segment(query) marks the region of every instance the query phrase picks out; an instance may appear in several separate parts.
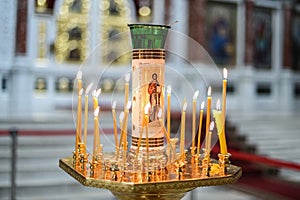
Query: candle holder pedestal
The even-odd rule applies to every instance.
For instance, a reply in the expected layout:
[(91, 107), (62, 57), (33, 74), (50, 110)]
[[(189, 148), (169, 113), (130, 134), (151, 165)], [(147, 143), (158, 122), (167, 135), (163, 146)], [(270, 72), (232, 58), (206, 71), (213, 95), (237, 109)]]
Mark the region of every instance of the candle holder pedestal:
[[(130, 169), (124, 170), (121, 175), (119, 167), (116, 163), (103, 163), (109, 166), (105, 166), (99, 170), (97, 176), (91, 172), (92, 168), (86, 166), (84, 171), (73, 166), (73, 156), (60, 159), (59, 166), (67, 173), (83, 185), (91, 187), (107, 189), (111, 191), (117, 198), (122, 200), (133, 199), (181, 199), (185, 194), (185, 193), (198, 187), (219, 185), (236, 183), (235, 182), (239, 179), (242, 174), (241, 168), (230, 164), (227, 168), (227, 173), (224, 175), (219, 175), (222, 173), (215, 174), (208, 176), (203, 176), (196, 172), (208, 170), (206, 160), (204, 157), (202, 161), (205, 165), (198, 165), (197, 170), (193, 171), (189, 168), (182, 168), (185, 166), (179, 165), (177, 166), (174, 164), (182, 161), (177, 160), (169, 166), (158, 169), (151, 170), (151, 177), (142, 169), (136, 170)], [(103, 153), (105, 160), (108, 160), (115, 157), (114, 153)], [(215, 165), (219, 165), (217, 160), (210, 159)], [(187, 160), (184, 164), (187, 166), (193, 165)], [(166, 170), (168, 167), (170, 171)]]
[(224, 154), (220, 154), (222, 153), (218, 154), (219, 160), (220, 172), (221, 174), (219, 175), (226, 175), (229, 167), (230, 167), (230, 162), (229, 158), (231, 155), (230, 153)]

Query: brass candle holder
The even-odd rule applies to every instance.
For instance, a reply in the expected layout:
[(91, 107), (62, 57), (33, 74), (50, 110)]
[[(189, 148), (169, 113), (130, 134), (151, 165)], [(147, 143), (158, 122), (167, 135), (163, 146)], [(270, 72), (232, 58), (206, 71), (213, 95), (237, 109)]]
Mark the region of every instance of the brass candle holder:
[[(182, 198), (186, 193), (198, 187), (228, 184), (236, 182), (242, 174), (242, 168), (230, 164), (229, 158), (230, 154), (219, 154), (219, 161), (210, 158), (210, 146), (211, 140), (209, 139), (202, 155), (200, 155), (200, 143), (196, 149), (194, 142), (190, 153), (185, 148), (185, 128), (181, 130), (180, 153), (176, 151), (177, 149), (178, 138), (170, 138), (170, 128), (166, 131), (164, 125), (164, 115), (158, 111), (164, 111), (164, 73), (165, 55), (164, 44), (170, 26), (137, 24), (138, 25), (130, 25), (133, 46), (132, 79), (133, 90), (132, 97), (132, 115), (131, 146), (128, 148), (127, 133), (127, 117), (130, 107), (126, 106), (120, 139), (120, 143), (116, 143), (116, 152), (104, 152), (100, 144), (100, 136), (98, 124), (98, 113), (94, 112), (94, 150), (91, 156), (86, 153), (86, 144), (76, 139), (75, 150), (72, 156), (60, 159), (59, 166), (72, 177), (85, 186), (108, 189), (119, 199), (170, 199), (174, 200)], [(80, 136), (81, 125), (78, 121), (76, 138)], [(208, 134), (211, 138), (213, 126)], [(183, 111), (185, 116), (186, 102)], [(99, 108), (96, 102), (96, 112)], [(113, 132), (117, 140), (119, 137)], [(130, 102), (126, 98), (125, 102)]]
[(220, 171), (221, 175), (226, 175), (230, 166), (230, 162), (229, 158), (231, 155), (230, 153), (224, 154), (220, 154), (222, 153), (218, 154), (218, 159), (219, 157), (218, 163), (219, 161)]

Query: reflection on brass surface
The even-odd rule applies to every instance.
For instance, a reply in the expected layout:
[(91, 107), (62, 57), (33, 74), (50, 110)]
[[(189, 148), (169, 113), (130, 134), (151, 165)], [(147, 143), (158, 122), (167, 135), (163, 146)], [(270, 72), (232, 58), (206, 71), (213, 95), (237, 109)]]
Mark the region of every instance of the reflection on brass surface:
[[(92, 176), (90, 172), (90, 167), (74, 169), (73, 164), (73, 158), (69, 157), (60, 159), (59, 164), (60, 168), (61, 168), (84, 186), (107, 189), (111, 191), (118, 199), (139, 199), (143, 198), (152, 199), (179, 199), (183, 197), (185, 193), (198, 187), (231, 184), (237, 181), (242, 174), (241, 168), (233, 165), (228, 166), (226, 175), (215, 171), (218, 168), (214, 168), (214, 171), (210, 176), (204, 176), (200, 173), (202, 169), (197, 158), (195, 164), (187, 163), (183, 172), (183, 177), (179, 180), (176, 174), (175, 164), (166, 167), (168, 169), (157, 169), (151, 171), (151, 182), (147, 182), (147, 174), (139, 170), (125, 170), (121, 172), (113, 168), (103, 167), (98, 177)], [(211, 159), (212, 166), (218, 166), (218, 161)], [(104, 157), (108, 157), (114, 154), (104, 154)], [(122, 177), (116, 177), (117, 175)]]

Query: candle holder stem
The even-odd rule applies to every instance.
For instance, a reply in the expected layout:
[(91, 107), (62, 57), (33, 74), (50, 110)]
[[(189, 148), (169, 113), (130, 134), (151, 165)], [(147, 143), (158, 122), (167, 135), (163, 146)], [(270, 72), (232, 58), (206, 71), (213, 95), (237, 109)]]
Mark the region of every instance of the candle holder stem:
[(228, 169), (230, 166), (230, 162), (229, 158), (231, 155), (230, 153), (224, 154), (220, 154), (222, 153), (218, 154), (219, 160), (218, 160), (220, 168), (220, 175), (226, 175), (228, 171)]

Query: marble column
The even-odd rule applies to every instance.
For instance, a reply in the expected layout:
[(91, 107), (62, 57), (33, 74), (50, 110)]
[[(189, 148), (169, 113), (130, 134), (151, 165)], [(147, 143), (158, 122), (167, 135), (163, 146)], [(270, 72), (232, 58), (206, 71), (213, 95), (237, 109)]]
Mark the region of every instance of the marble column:
[(10, 70), (9, 79), (9, 88), (10, 92), (9, 97), (10, 98), (9, 105), (9, 114), (15, 118), (24, 120), (28, 120), (32, 113), (32, 103), (34, 86), (33, 82), (32, 71), (32, 60), (30, 57), (29, 49), (27, 45), (29, 44), (28, 39), (29, 41), (28, 29), (30, 20), (28, 18), (28, 10), (30, 6), (28, 1), (18, 0), (16, 8), (17, 12), (15, 42), (15, 56)]
[(253, 18), (254, 2), (251, 0), (246, 0), (244, 5), (245, 13), (245, 22), (244, 20), (245, 28), (245, 57), (245, 64), (244, 66), (240, 68), (240, 78), (238, 86), (238, 97), (241, 111), (244, 113), (248, 113), (252, 111), (254, 112), (255, 104), (255, 84), (254, 75), (255, 73), (253, 67), (253, 45), (254, 39), (253, 28)]
[(292, 68), (291, 70), (292, 64), (292, 12), (291, 8), (292, 6), (289, 1), (284, 4), (283, 11), (283, 33), (284, 31), (283, 38), (283, 53), (282, 51), (283, 59), (283, 63), (282, 68), (280, 73), (279, 88), (279, 106), (281, 113), (286, 114), (290, 113), (293, 109), (295, 104), (293, 89), (293, 81)]

